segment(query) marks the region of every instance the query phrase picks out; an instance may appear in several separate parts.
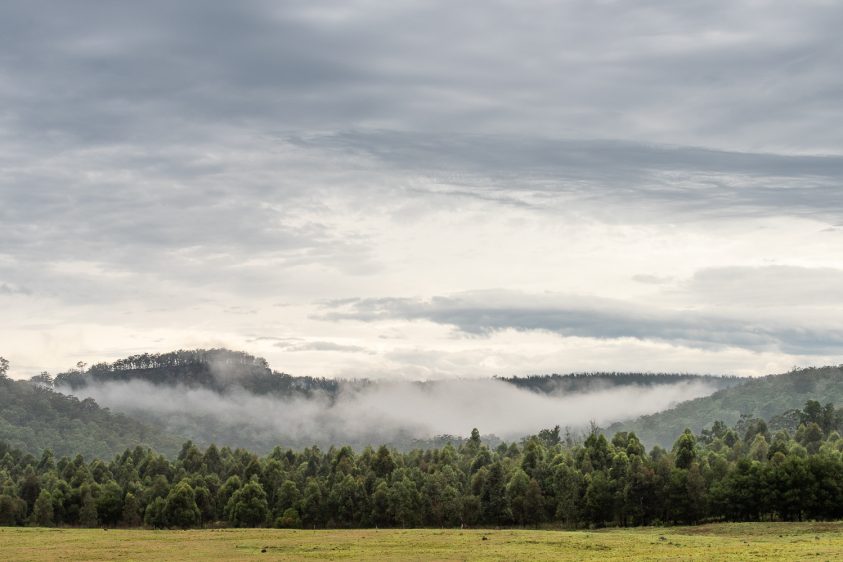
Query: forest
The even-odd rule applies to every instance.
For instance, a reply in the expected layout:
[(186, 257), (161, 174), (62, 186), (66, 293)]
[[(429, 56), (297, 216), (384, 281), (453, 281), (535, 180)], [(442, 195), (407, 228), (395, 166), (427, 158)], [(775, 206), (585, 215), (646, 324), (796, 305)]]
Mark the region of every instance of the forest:
[(609, 438), (596, 430), (581, 438), (554, 427), (517, 442), (488, 446), (475, 428), (464, 443), (404, 453), (383, 446), (355, 452), (351, 447), (276, 449), (263, 458), (246, 450), (211, 445), (203, 450), (186, 441), (174, 461), (144, 446), (128, 449), (107, 462), (100, 459), (86, 461), (81, 455), (56, 457), (49, 449), (37, 457), (0, 442), (0, 525), (179, 528), (214, 527), (356, 528), (363, 527), (553, 526), (575, 528), (731, 521), (834, 519), (843, 518), (843, 441), (839, 433), (843, 416), (833, 405), (809, 401), (798, 411), (799, 427), (792, 436), (785, 429), (772, 433), (763, 419), (745, 418), (732, 427), (718, 421), (698, 435), (686, 429), (669, 450), (656, 446), (647, 451), (634, 433), (619, 432)]

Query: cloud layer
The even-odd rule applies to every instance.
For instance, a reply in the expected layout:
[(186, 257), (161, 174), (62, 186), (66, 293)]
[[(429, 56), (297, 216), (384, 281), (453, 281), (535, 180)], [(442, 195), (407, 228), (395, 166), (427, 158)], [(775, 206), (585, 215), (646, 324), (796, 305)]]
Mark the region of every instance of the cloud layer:
[(0, 10), (0, 355), (10, 357), (15, 377), (145, 351), (225, 345), (268, 357), (275, 368), (300, 374), (413, 378), (603, 369), (716, 371), (759, 374), (800, 365), (840, 361), (843, 351), (843, 189), (841, 74), (843, 8), (828, 2), (567, 2), (256, 2), (5, 2)]
[[(755, 313), (753, 319), (695, 310), (674, 310), (637, 306), (622, 301), (547, 294), (539, 296), (494, 291), (433, 298), (428, 301), (409, 299), (364, 299), (336, 303), (338, 310), (327, 313), (323, 318), (335, 320), (379, 321), (392, 319), (421, 320), (453, 326), (468, 334), (481, 335), (508, 329), (523, 331), (545, 331), (567, 336), (606, 339), (630, 338), (669, 342), (676, 345), (707, 348), (735, 347), (756, 350), (770, 350), (796, 354), (834, 353), (843, 348), (843, 331), (835, 323), (830, 327), (819, 319), (803, 325), (793, 319)], [(737, 294), (729, 295), (738, 299), (758, 286), (759, 276), (765, 282), (776, 273), (775, 269), (764, 274), (746, 275), (750, 279), (739, 279)], [(799, 285), (811, 283), (813, 275), (804, 275), (795, 279)], [(826, 272), (832, 279), (841, 277), (842, 272)], [(769, 287), (763, 287), (760, 298), (770, 295)], [(835, 301), (840, 298), (839, 291), (826, 296)], [(699, 275), (694, 281), (716, 276), (716, 272), (711, 275)], [(784, 283), (793, 284), (793, 276)]]

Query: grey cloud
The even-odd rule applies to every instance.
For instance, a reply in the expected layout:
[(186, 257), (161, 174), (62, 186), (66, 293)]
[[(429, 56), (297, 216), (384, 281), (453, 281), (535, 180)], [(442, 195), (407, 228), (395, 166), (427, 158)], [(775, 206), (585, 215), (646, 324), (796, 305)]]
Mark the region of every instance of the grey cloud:
[(609, 212), (616, 219), (618, 210), (625, 209), (624, 220), (665, 219), (664, 207), (693, 220), (716, 217), (776, 215), (805, 216), (838, 222), (843, 216), (843, 155), (820, 156), (722, 151), (693, 147), (604, 140), (567, 140), (499, 135), (440, 135), (379, 131), (349, 131), (340, 133), (284, 139), (310, 148), (365, 155), (393, 169), (460, 186), (459, 190), (436, 192), (482, 198), (525, 207), (524, 195), (534, 208), (560, 208), (573, 202)]
[(817, 268), (777, 265), (759, 267), (745, 267), (741, 266), (706, 268), (695, 273), (682, 289), (697, 300), (714, 305), (763, 306), (767, 307), (798, 306), (806, 307), (817, 306), (843, 306), (843, 270), (831, 268)]
[[(321, 221), (325, 214), (315, 202), (318, 197), (301, 178), (303, 163), (292, 167), (290, 158), (280, 158), (265, 147), (249, 144), (225, 149), (208, 145), (155, 147), (119, 146), (104, 151), (77, 149), (66, 154), (43, 156), (38, 146), (24, 156), (8, 153), (0, 158), (0, 168), (6, 172), (0, 182), (0, 255), (8, 258), (0, 263), (0, 274), (15, 284), (28, 286), (46, 295), (59, 293), (63, 299), (78, 302), (90, 301), (89, 295), (124, 297), (135, 289), (129, 286), (104, 287), (112, 281), (97, 274), (97, 267), (144, 285), (149, 290), (165, 282), (201, 287), (208, 286), (266, 294), (284, 284), (278, 278), (279, 271), (316, 264), (354, 275), (377, 270), (365, 241), (349, 232), (338, 233)], [(88, 265), (77, 273), (57, 269), (58, 264), (84, 261)], [(137, 166), (132, 162), (135, 157), (154, 163)], [(214, 162), (209, 169), (204, 161)]]
[[(390, 237), (388, 221), (480, 201), (544, 214), (553, 221), (655, 224), (778, 216), (807, 217), (839, 225), (843, 219), (843, 107), (840, 103), (843, 9), (835, 3), (663, 2), (388, 2), (161, 1), (127, 2), (11, 0), (0, 7), (0, 280), (71, 306), (99, 304), (104, 318), (130, 300), (178, 311), (196, 302), (225, 306), (260, 298), (298, 302), (356, 291), (338, 280), (371, 276), (396, 264), (378, 246)], [(470, 333), (513, 327), (609, 337), (655, 338), (721, 346), (731, 337), (748, 348), (837, 349), (836, 331), (774, 327), (697, 312), (654, 312), (571, 300), (542, 311), (490, 307), (399, 303), (388, 305), (408, 318), (427, 317)], [(677, 289), (714, 300), (731, 298), (712, 286), (729, 275), (708, 272)], [(358, 317), (373, 314), (370, 305), (347, 305)], [(307, 278), (307, 290), (291, 290), (296, 273)], [(347, 224), (363, 218), (366, 229)]]
[(245, 125), (280, 130), (325, 130), (384, 125), (404, 130), (497, 132), (630, 138), (686, 143), (690, 137), (704, 139), (706, 144), (729, 143), (752, 144), (760, 135), (776, 146), (793, 146), (794, 138), (818, 151), (840, 146), (839, 72), (841, 9), (834, 4), (773, 2), (762, 7), (743, 2), (711, 1), (704, 6), (642, 0), (622, 3), (467, 2), (375, 3), (317, 2), (191, 2), (5, 2), (2, 9), (0, 72), (10, 79), (1, 94), (14, 109), (9, 117), (18, 129), (37, 136), (56, 132), (90, 143), (135, 137), (200, 135), (202, 128)]
[(508, 329), (520, 331), (547, 331), (567, 337), (573, 336), (605, 339), (631, 338), (666, 342), (684, 346), (708, 349), (736, 347), (757, 351), (776, 351), (798, 354), (843, 353), (843, 328), (836, 326), (806, 326), (787, 319), (763, 317), (743, 318), (699, 310), (677, 310), (648, 308), (616, 300), (548, 294), (532, 295), (507, 291), (481, 291), (449, 296), (439, 296), (426, 300), (403, 298), (364, 299), (332, 309), (329, 302), (321, 318), (333, 320), (354, 320), (368, 322), (397, 319), (424, 320), (454, 327), (468, 335), (482, 336)]
[[(279, 282), (274, 275), (243, 275), (243, 261), (285, 267), (324, 265), (351, 274), (371, 274), (380, 267), (371, 256), (371, 240), (336, 231), (321, 200), (327, 191), (353, 207), (364, 189), (376, 204), (393, 199), (466, 197), (556, 213), (574, 203), (607, 220), (659, 220), (684, 211), (681, 219), (768, 214), (843, 218), (843, 157), (804, 155), (840, 144), (838, 90), (843, 85), (836, 66), (842, 10), (818, 4), (798, 10), (780, 3), (759, 13), (742, 3), (715, 2), (702, 9), (670, 3), (631, 2), (620, 5), (495, 3), (492, 9), (472, 3), (372, 4), (265, 2), (73, 2), (10, 2), (0, 7), (0, 103), (6, 110), (0, 117), (0, 250), (24, 263), (10, 281), (42, 291), (46, 260), (94, 260), (125, 272), (159, 271), (169, 281), (269, 292)], [(790, 147), (792, 153), (753, 153), (680, 146), (688, 142), (727, 147), (763, 117), (774, 145)], [(649, 134), (627, 118), (638, 114), (674, 124), (673, 133)], [(702, 109), (684, 101), (709, 84), (718, 84)], [(418, 174), (442, 186), (408, 187), (408, 179)], [(77, 300), (109, 292), (82, 284)], [(758, 82), (769, 85), (767, 96), (758, 96)], [(655, 108), (675, 107), (667, 117)], [(632, 140), (586, 140), (597, 137)]]
[(28, 295), (33, 294), (31, 290), (25, 287), (22, 287), (5, 283), (0, 283), (0, 295)]
[(334, 342), (324, 341), (312, 341), (300, 343), (295, 343), (295, 341), (282, 341), (274, 344), (277, 347), (289, 352), (316, 351), (328, 351), (348, 353), (357, 353), (372, 354), (373, 352), (361, 346), (339, 344)]

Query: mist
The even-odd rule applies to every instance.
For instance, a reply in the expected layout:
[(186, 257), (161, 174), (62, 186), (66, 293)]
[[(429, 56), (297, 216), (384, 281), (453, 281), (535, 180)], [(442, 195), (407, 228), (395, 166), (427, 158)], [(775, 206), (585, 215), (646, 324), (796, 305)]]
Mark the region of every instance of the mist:
[(85, 398), (93, 398), (102, 406), (112, 410), (159, 423), (172, 433), (199, 441), (267, 450), (276, 445), (287, 446), (394, 443), (398, 440), (427, 439), (442, 435), (466, 436), (474, 426), (484, 435), (494, 435), (506, 440), (517, 439), (557, 425), (575, 430), (587, 427), (592, 421), (602, 426), (669, 408), (677, 403), (713, 393), (717, 388), (709, 383), (697, 381), (652, 385), (623, 385), (585, 392), (544, 394), (518, 388), (499, 379), (426, 382), (386, 382), (364, 385), (344, 384), (335, 397), (319, 394), (309, 398), (284, 398), (272, 395), (257, 395), (235, 386), (221, 393), (205, 388), (157, 385), (141, 380), (95, 384), (76, 390), (60, 387), (59, 391)]

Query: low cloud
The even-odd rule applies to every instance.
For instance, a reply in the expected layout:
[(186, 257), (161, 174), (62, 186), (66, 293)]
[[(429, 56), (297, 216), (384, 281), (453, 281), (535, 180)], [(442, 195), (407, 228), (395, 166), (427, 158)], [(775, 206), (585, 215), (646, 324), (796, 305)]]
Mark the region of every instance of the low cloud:
[(320, 395), (310, 398), (281, 398), (235, 390), (220, 394), (208, 389), (152, 385), (144, 381), (95, 385), (75, 391), (78, 396), (92, 397), (101, 405), (121, 412), (156, 419), (172, 431), (183, 435), (230, 443), (245, 438), (269, 448), (277, 444), (338, 443), (383, 443), (404, 436), (424, 439), (443, 434), (466, 436), (473, 427), (505, 439), (516, 439), (556, 425), (581, 429), (593, 420), (602, 425), (662, 410), (676, 403), (713, 393), (715, 386), (699, 381), (649, 386), (610, 387), (596, 392), (565, 394), (540, 394), (497, 380), (482, 380), (454, 380), (423, 383), (385, 382), (360, 386), (344, 385), (336, 397)]

